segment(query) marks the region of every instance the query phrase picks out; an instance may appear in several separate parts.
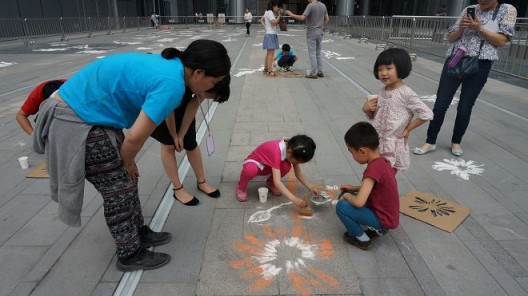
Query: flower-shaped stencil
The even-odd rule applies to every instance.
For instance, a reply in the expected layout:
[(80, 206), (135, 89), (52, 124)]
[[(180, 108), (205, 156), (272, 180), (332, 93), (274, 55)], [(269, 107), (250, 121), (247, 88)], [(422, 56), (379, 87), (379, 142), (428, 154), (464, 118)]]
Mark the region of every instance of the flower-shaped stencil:
[(446, 202), (439, 199), (433, 199), (430, 201), (428, 201), (419, 197), (414, 197), (415, 205), (410, 205), (409, 208), (417, 210), (419, 212), (423, 212), (430, 211), (433, 217), (442, 216), (448, 216), (452, 213), (456, 213), (454, 207), (448, 206)]
[(485, 170), (481, 168), (484, 165), (477, 165), (472, 161), (466, 161), (462, 159), (457, 160), (455, 159), (444, 159), (443, 158), (444, 162), (435, 162), (432, 168), (438, 171), (443, 171), (445, 170), (450, 171), (450, 174), (455, 175), (460, 178), (464, 180), (469, 180), (470, 175), (480, 175)]

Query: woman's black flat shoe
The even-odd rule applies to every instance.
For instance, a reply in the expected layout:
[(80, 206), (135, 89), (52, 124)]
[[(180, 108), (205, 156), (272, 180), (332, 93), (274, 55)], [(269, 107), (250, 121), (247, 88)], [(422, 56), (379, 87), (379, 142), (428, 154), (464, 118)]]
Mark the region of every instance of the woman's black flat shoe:
[(212, 192), (208, 193), (203, 190), (198, 186), (206, 182), (205, 180), (202, 182), (197, 182), (197, 189), (209, 196), (209, 197), (216, 198), (220, 197), (221, 194), (219, 190), (218, 189)]
[(173, 192), (173, 197), (181, 203), (186, 206), (195, 206), (199, 204), (199, 200), (194, 196), (192, 197), (194, 198), (185, 203), (179, 200), (176, 195), (176, 191), (181, 190), (183, 188), (183, 184), (182, 186), (176, 189), (173, 189), (174, 193)]

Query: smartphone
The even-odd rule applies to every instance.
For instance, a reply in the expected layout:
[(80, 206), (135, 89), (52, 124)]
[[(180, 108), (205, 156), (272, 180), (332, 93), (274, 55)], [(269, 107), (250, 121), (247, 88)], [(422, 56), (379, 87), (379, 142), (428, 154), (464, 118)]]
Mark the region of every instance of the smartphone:
[(470, 15), (472, 19), (473, 19), (477, 18), (475, 16), (475, 8), (473, 7), (468, 7), (467, 10), (467, 14), (468, 18)]

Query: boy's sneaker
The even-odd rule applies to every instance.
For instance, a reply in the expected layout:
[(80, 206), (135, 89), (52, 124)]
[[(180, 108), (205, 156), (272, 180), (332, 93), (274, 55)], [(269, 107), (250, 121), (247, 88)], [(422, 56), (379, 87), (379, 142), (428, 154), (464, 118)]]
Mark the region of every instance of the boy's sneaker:
[(272, 194), (272, 195), (276, 196), (280, 196), (282, 194), (275, 186), (272, 180), (270, 179), (268, 179), (267, 182), (267, 186)]
[(159, 246), (167, 243), (171, 241), (172, 237), (171, 233), (165, 232), (156, 232), (150, 229), (150, 227), (146, 225), (143, 226), (138, 229), (138, 235), (140, 239), (141, 243), (141, 245), (145, 248), (147, 248), (155, 246)]
[(368, 237), (372, 239), (373, 238), (380, 237), (384, 235), (384, 233), (379, 230), (376, 229), (372, 227), (367, 227), (364, 231), (367, 235)]
[(281, 72), (285, 72), (288, 70), (284, 67), (280, 67), (279, 71)]
[(292, 70), (291, 71), (290, 66), (286, 66), (285, 69), (286, 72), (291, 72)]
[(367, 250), (370, 249), (371, 245), (371, 241), (362, 241), (358, 240), (355, 236), (349, 235), (346, 231), (343, 235), (343, 239), (348, 243), (363, 250)]
[(242, 190), (237, 187), (236, 192), (236, 197), (238, 201), (242, 202), (246, 202), (248, 199), (247, 191)]
[(157, 252), (150, 251), (143, 247), (141, 247), (137, 252), (127, 258), (118, 258), (116, 265), (118, 270), (127, 272), (137, 270), (149, 270), (156, 269), (165, 265), (169, 262), (171, 258), (169, 254)]

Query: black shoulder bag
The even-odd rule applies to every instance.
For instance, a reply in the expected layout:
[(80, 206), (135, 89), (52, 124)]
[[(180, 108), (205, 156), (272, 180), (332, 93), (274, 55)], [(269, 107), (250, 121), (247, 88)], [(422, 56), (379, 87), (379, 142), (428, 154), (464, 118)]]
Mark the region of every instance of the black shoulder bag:
[[(448, 75), (455, 76), (459, 78), (463, 78), (467, 76), (472, 75), (478, 72), (479, 66), (479, 60), (480, 52), (485, 41), (482, 37), (480, 45), (478, 54), (473, 57), (465, 56), (461, 58), (457, 65), (453, 68), (448, 67), (447, 71)], [(500, 4), (495, 10), (491, 21), (495, 21), (497, 15), (500, 8)], [(454, 52), (455, 48), (453, 47), (451, 54), (448, 58), (449, 61)]]

